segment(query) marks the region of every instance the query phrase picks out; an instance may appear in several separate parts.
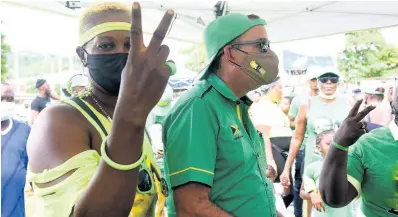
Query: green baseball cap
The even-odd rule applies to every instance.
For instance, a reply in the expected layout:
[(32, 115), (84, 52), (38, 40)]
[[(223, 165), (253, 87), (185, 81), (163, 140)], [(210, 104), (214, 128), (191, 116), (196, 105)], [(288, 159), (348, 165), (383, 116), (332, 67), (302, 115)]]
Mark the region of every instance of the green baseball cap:
[(225, 46), (239, 36), (243, 34), (251, 28), (258, 25), (267, 25), (266, 21), (260, 18), (256, 19), (249, 19), (248, 15), (237, 13), (232, 13), (218, 18), (211, 22), (206, 28), (204, 34), (204, 39), (207, 53), (208, 61), (207, 65), (201, 72), (200, 79), (206, 78), (208, 74), (208, 68), (220, 53)]
[(384, 95), (385, 91), (385, 88), (381, 87), (376, 88), (374, 91), (374, 89), (370, 89), (370, 88), (364, 91), (365, 93), (375, 95)]

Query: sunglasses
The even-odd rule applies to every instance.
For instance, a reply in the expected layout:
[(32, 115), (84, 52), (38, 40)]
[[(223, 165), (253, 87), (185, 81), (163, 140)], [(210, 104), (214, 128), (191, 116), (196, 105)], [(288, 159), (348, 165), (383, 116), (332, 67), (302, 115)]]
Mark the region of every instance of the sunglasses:
[(334, 84), (338, 83), (339, 79), (339, 77), (333, 76), (327, 76), (323, 77), (320, 77), (318, 80), (322, 83), (324, 84), (328, 82), (329, 81)]
[(12, 102), (14, 102), (15, 98), (12, 96), (1, 96), (1, 101)]
[(140, 170), (138, 176), (137, 192), (142, 194), (146, 194), (155, 193), (155, 189), (154, 184), (155, 182), (153, 176), (150, 174), (154, 174), (156, 175), (158, 180), (159, 180), (161, 189), (164, 196), (167, 197), (169, 192), (168, 191), (168, 187), (166, 182), (164, 178), (160, 178), (160, 176), (155, 172), (151, 173), (146, 163), (145, 159), (141, 165)]
[(260, 40), (247, 41), (234, 43), (230, 45), (235, 48), (237, 47), (235, 46), (250, 45), (255, 45), (259, 47), (261, 52), (264, 53), (266, 53), (270, 47), (270, 41), (267, 39), (258, 39)]

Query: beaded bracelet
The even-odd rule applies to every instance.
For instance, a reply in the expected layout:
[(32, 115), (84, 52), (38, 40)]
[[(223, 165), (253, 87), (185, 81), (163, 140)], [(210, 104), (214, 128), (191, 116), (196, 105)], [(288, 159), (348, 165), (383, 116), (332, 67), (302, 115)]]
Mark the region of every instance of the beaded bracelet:
[(335, 147), (340, 150), (347, 152), (349, 149), (350, 148), (346, 147), (340, 145), (333, 141), (332, 143), (334, 147)]
[(106, 152), (107, 139), (104, 139), (104, 140), (101, 145), (101, 156), (104, 161), (110, 166), (115, 169), (123, 171), (131, 170), (137, 167), (143, 162), (144, 158), (144, 154), (142, 153), (140, 158), (135, 162), (131, 164), (127, 165), (119, 164), (115, 162), (110, 159)]

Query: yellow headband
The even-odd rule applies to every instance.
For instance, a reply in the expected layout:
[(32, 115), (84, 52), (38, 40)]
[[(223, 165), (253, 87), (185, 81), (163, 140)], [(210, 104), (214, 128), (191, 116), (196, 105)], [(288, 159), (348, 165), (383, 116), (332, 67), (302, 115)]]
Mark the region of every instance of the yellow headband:
[(82, 46), (91, 40), (98, 35), (103, 33), (106, 32), (118, 30), (123, 30), (130, 31), (131, 27), (131, 25), (130, 23), (122, 22), (106, 22), (108, 23), (103, 23), (93, 27), (87, 31), (80, 35), (79, 40), (79, 45)]

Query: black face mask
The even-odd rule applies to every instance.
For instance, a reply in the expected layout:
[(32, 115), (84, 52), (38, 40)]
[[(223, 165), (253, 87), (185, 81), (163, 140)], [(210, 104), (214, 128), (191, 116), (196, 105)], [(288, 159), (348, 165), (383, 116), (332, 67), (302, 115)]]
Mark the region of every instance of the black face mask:
[(121, 79), (121, 75), (127, 61), (128, 55), (127, 53), (118, 53), (116, 54), (87, 54), (87, 66), (89, 70), (90, 75), (94, 81), (106, 91), (114, 96), (118, 95), (120, 87)]
[(51, 97), (51, 92), (48, 88), (45, 92), (47, 98), (48, 96), (48, 98)]

